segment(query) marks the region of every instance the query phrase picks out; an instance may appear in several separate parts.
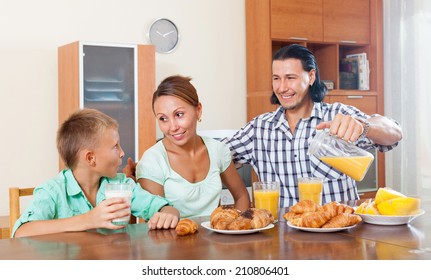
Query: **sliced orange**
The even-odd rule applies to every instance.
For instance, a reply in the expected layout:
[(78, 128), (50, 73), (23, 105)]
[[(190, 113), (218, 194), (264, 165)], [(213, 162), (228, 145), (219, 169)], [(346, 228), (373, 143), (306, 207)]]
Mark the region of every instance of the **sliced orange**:
[(402, 197), (406, 197), (405, 195), (399, 192), (389, 188), (379, 188), (377, 192), (374, 200), (376, 205), (378, 205), (383, 202), (394, 198)]
[(409, 197), (400, 197), (387, 200), (377, 205), (378, 211), (383, 215), (394, 215), (398, 216), (405, 215), (413, 215), (419, 213), (421, 203), (420, 199)]
[(377, 206), (374, 201), (373, 202), (368, 204), (364, 210), (364, 214), (376, 215), (380, 215), (381, 214), (378, 209)]
[(370, 199), (367, 200), (361, 203), (355, 211), (355, 213), (360, 214), (365, 214), (364, 212), (366, 207), (373, 201)]

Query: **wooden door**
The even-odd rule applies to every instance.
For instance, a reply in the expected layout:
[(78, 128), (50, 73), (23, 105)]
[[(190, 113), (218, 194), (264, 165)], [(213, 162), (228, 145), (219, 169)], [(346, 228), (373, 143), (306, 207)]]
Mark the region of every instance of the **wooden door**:
[(308, 41), (322, 41), (323, 37), (323, 19), (322, 15), (323, 9), (322, 4), (322, 0), (291, 0), (287, 1), (283, 0), (271, 0), (271, 38), (276, 40), (279, 39), (296, 39)]
[(323, 36), (325, 42), (336, 42), (359, 43), (363, 43), (365, 44), (370, 42), (370, 4), (369, 0), (323, 0)]

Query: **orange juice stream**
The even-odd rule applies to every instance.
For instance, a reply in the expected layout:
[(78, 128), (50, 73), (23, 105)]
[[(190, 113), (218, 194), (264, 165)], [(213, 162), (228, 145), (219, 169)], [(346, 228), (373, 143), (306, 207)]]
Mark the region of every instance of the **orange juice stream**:
[(322, 157), (319, 159), (336, 169), (344, 173), (352, 178), (357, 181), (361, 181), (364, 177), (367, 171), (369, 166), (373, 160), (373, 157), (366, 156), (364, 157)]
[(279, 191), (268, 191), (256, 190), (258, 191), (254, 191), (255, 205), (256, 208), (262, 209), (266, 209), (270, 211), (274, 217), (274, 219), (278, 219), (279, 197)]

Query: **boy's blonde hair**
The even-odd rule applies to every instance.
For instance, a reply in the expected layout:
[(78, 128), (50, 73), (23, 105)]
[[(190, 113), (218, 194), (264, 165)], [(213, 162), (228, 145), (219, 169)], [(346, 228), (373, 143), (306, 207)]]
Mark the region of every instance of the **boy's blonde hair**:
[(72, 169), (76, 166), (79, 152), (83, 149), (93, 149), (98, 146), (101, 136), (109, 128), (119, 129), (117, 121), (105, 114), (95, 109), (83, 109), (75, 112), (66, 120), (64, 122), (58, 130), (57, 135), (57, 148), (60, 156), (66, 165), (68, 167)]

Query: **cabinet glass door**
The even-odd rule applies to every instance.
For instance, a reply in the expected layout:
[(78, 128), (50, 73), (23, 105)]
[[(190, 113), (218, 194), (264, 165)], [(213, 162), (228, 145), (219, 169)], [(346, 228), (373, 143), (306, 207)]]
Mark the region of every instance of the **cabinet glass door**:
[(119, 124), (120, 143), (125, 153), (122, 165), (119, 170), (120, 172), (127, 163), (127, 158), (136, 159), (137, 150), (136, 117), (136, 105), (137, 100), (136, 93), (135, 80), (136, 66), (135, 61), (136, 47), (88, 45), (82, 45), (82, 68), (81, 90), (80, 107), (97, 109), (117, 120)]

